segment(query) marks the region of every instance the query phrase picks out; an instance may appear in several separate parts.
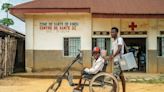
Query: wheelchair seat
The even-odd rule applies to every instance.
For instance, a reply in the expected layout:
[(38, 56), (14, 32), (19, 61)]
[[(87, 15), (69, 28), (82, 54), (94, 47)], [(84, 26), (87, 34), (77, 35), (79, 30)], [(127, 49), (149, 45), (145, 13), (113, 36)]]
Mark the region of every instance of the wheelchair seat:
[(106, 72), (107, 67), (108, 63), (108, 61), (105, 61), (104, 66), (102, 70), (102, 72)]

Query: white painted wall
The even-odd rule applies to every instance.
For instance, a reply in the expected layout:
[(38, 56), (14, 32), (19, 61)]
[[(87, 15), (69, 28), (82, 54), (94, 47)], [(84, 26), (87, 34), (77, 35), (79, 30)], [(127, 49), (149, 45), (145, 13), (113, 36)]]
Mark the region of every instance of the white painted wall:
[(93, 18), (93, 31), (110, 31), (111, 27), (111, 19), (109, 18)]
[(26, 39), (25, 43), (26, 47), (25, 45), (27, 51), (28, 50), (33, 50), (34, 46), (33, 48), (33, 29), (34, 31), (33, 24), (33, 16), (28, 15), (30, 16), (25, 16), (26, 20), (25, 21), (26, 26), (25, 24), (26, 28), (26, 34), (25, 39)]
[(148, 45), (148, 50), (157, 50), (157, 39), (158, 31), (157, 27), (158, 29), (157, 22), (159, 20), (155, 19), (149, 19), (149, 23), (150, 27), (149, 25), (148, 36), (148, 41), (147, 39), (148, 43), (147, 41)]
[[(151, 50), (157, 50), (157, 37), (159, 34), (159, 30), (163, 30), (164, 29), (163, 22), (164, 24), (164, 20), (160, 19), (159, 24), (157, 20), (158, 19), (152, 19), (142, 18), (144, 19), (138, 18), (122, 18), (124, 19), (116, 18), (93, 18), (93, 31), (110, 31), (112, 27), (118, 27), (120, 31), (131, 31), (131, 27), (130, 29), (129, 26), (131, 23), (131, 22), (135, 22), (136, 25), (137, 23), (137, 28), (135, 28), (135, 31), (147, 31), (148, 34), (146, 35), (125, 35), (122, 37), (129, 37), (133, 38), (134, 37), (138, 38), (143, 37), (148, 37), (147, 44), (148, 49)], [(159, 25), (159, 29), (158, 27)], [(94, 35), (93, 37), (95, 37)]]
[[(134, 21), (137, 23), (139, 28), (137, 29), (140, 31), (148, 31), (148, 36), (147, 34), (148, 39), (147, 41), (148, 49), (152, 50), (156, 50), (157, 48), (157, 43), (156, 45), (157, 39), (158, 34), (159, 36), (159, 31), (162, 30), (163, 30), (163, 22), (162, 18), (161, 21), (157, 21), (157, 19), (124, 19), (120, 20), (118, 17), (117, 19), (111, 18), (113, 19), (105, 18), (95, 18), (91, 19), (91, 14), (82, 14), (64, 13), (60, 14), (42, 14), (33, 16), (31, 15), (26, 16), (26, 49), (43, 50), (63, 50), (63, 38), (66, 37), (81, 37), (81, 49), (86, 50), (91, 50), (91, 46), (92, 42), (91, 39), (92, 35), (92, 31), (90, 30), (97, 31), (110, 31), (111, 27), (115, 26), (122, 29), (119, 30), (124, 31), (123, 29), (124, 29), (128, 30), (128, 24), (129, 22)], [(70, 32), (64, 31), (60, 32), (54, 31), (41, 31), (39, 28), (39, 23), (44, 21), (75, 21), (79, 23), (79, 27), (78, 27), (77, 31), (68, 31)], [(93, 27), (92, 29), (92, 25), (91, 21), (93, 21)], [(142, 25), (146, 25), (147, 26), (142, 26)], [(127, 26), (126, 28), (123, 27), (125, 26)], [(158, 27), (159, 25), (159, 29)], [(34, 35), (33, 33), (34, 31)]]
[[(66, 14), (61, 14), (43, 15), (35, 15), (34, 18), (34, 22), (33, 24), (32, 18), (27, 18), (26, 21), (27, 29), (26, 27), (27, 37), (26, 41), (27, 41), (26, 49), (32, 49), (32, 45), (33, 43), (32, 41), (34, 41), (34, 45), (33, 49), (36, 50), (63, 50), (64, 48), (63, 42), (64, 37), (80, 37), (81, 39), (81, 49), (84, 50), (91, 50), (91, 42), (92, 44), (91, 37), (91, 15), (89, 14), (84, 14), (78, 15), (80, 14), (64, 13)], [(48, 21), (52, 22), (57, 21), (61, 22), (64, 21), (71, 21), (78, 22), (79, 24), (77, 31), (72, 30), (67, 32), (68, 31), (60, 31), (60, 32), (53, 30), (44, 31), (39, 29), (40, 22), (44, 22), (42, 21)], [(34, 34), (32, 34), (32, 27), (34, 27)], [(32, 39), (32, 37), (34, 37), (33, 40)], [(33, 25), (35, 26), (32, 26)]]

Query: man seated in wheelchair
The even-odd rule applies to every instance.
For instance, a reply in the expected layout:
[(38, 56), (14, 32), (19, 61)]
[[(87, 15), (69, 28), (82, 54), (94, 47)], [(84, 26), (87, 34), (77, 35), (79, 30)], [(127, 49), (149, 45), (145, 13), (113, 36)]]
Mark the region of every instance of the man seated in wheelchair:
[(82, 79), (82, 78), (86, 78), (94, 75), (104, 70), (103, 69), (103, 68), (105, 64), (105, 60), (104, 59), (101, 55), (100, 48), (98, 47), (94, 47), (93, 50), (93, 52), (92, 52), (94, 60), (91, 68), (84, 68), (81, 75), (81, 78), (80, 78), (78, 86), (75, 88), (73, 89), (80, 90)]

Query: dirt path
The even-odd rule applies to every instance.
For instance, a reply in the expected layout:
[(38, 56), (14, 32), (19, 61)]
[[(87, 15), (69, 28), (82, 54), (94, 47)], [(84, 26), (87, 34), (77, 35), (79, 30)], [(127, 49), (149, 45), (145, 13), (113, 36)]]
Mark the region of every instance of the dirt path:
[[(46, 88), (54, 81), (51, 79), (36, 79), (28, 78), (12, 77), (8, 77), (10, 78), (1, 79), (0, 82), (0, 92), (45, 92)], [(152, 84), (136, 83), (127, 83), (127, 92), (164, 92), (164, 84)], [(64, 80), (61, 87), (60, 86), (59, 92), (72, 92), (72, 87), (70, 87), (66, 80)], [(84, 90), (84, 92), (88, 92), (88, 88), (87, 86)], [(78, 81), (76, 80), (75, 80), (76, 82)], [(121, 89), (121, 85), (120, 88)], [(119, 91), (121, 92), (123, 91)]]

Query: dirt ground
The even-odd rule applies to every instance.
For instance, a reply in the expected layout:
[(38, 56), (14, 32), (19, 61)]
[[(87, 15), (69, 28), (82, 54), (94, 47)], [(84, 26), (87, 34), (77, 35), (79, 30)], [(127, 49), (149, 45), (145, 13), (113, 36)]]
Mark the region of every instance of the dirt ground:
[[(7, 77), (9, 78), (1, 79), (0, 80), (0, 92), (45, 92), (45, 91), (49, 85), (53, 82), (53, 79), (43, 79), (29, 78), (13, 77)], [(154, 84), (138, 83), (127, 83), (127, 92), (164, 92), (164, 84)], [(73, 88), (69, 86), (69, 85), (66, 80), (64, 80), (61, 87), (60, 88), (58, 92), (72, 92), (72, 90)], [(88, 87), (85, 87), (84, 92), (88, 92)], [(77, 80), (74, 81), (77, 82)], [(119, 91), (122, 92), (122, 90)], [(121, 85), (120, 88), (121, 90)]]

